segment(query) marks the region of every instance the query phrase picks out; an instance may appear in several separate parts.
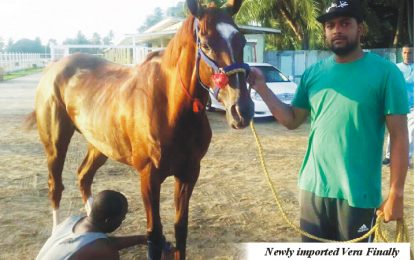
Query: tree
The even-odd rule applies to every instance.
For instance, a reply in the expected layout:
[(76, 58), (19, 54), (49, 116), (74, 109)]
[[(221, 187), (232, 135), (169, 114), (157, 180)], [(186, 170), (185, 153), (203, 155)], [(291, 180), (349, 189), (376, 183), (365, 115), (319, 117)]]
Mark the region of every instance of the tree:
[(169, 7), (166, 11), (166, 16), (173, 17), (180, 17), (184, 18), (186, 17), (186, 13), (187, 9), (186, 10), (185, 5), (183, 1), (179, 2), (178, 2), (176, 6), (172, 7)]
[(237, 16), (237, 21), (243, 24), (252, 23), (261, 25), (267, 27), (271, 27), (281, 29), (282, 34), (277, 36), (267, 36), (267, 48), (274, 49), (272, 48), (303, 49), (308, 49), (322, 46), (324, 42), (321, 30), (321, 25), (315, 19), (324, 5), (330, 1), (325, 0), (315, 1), (285, 0), (260, 0), (262, 1), (246, 0), (243, 4)]
[[(68, 38), (63, 41), (63, 44), (68, 45), (86, 45), (91, 44), (91, 43), (82, 32), (83, 31), (78, 31), (77, 36), (74, 38)], [(95, 53), (93, 50), (80, 48), (75, 48), (71, 49), (71, 52), (82, 52), (91, 53)]]
[(363, 41), (365, 48), (388, 48), (401, 46), (405, 44), (413, 44), (413, 1), (407, 0), (400, 0), (396, 1), (394, 0), (372, 1), (370, 0), (365, 2), (366, 18), (366, 23), (369, 31)]
[(76, 43), (79, 44), (90, 44), (90, 40), (89, 42), (88, 40), (84, 34), (80, 31), (78, 31), (76, 39)]
[(147, 16), (146, 20), (143, 25), (138, 28), (139, 33), (140, 32), (144, 32), (147, 29), (154, 25), (160, 21), (164, 18), (162, 10), (160, 7), (156, 7), (158, 8), (155, 8), (153, 14)]
[(55, 39), (49, 39), (46, 47), (46, 53), (51, 53), (51, 46), (54, 45), (58, 45), (57, 40)]
[(4, 51), (5, 45), (4, 39), (1, 37), (0, 38), (0, 52)]
[(95, 34), (94, 32), (91, 40), (91, 43), (95, 45), (99, 45), (102, 44), (101, 36), (97, 33), (95, 31)]
[(77, 36), (74, 38), (68, 38), (63, 41), (63, 44), (87, 44), (88, 42), (84, 34), (80, 31), (78, 31)]
[(6, 51), (10, 51), (10, 50), (14, 43), (12, 39), (10, 37), (6, 46)]
[(113, 44), (113, 42), (114, 34), (112, 30), (110, 30), (108, 34), (104, 37), (102, 41), (104, 45), (109, 45)]
[(403, 44), (413, 43), (413, 34), (414, 26), (413, 28), (414, 20), (414, 0), (399, 0), (397, 1), (389, 1), (389, 4), (397, 9), (397, 18), (395, 15), (396, 22), (396, 26), (394, 32), (393, 42), (393, 46), (396, 47), (399, 45), (405, 45)]
[(221, 7), (227, 3), (227, 0), (205, 0), (201, 2), (204, 3), (202, 4), (208, 5), (213, 2), (216, 6)]
[[(332, 0), (316, 0), (312, 1), (294, 0), (245, 0), (237, 17), (238, 24), (253, 24), (281, 29), (281, 35), (275, 36), (266, 36), (266, 49), (320, 49), (325, 48), (324, 37), (322, 26), (314, 19), (325, 10)], [(413, 44), (413, 7), (413, 0), (362, 0), (363, 9), (365, 13), (367, 28), (369, 28), (368, 34), (363, 38), (363, 44), (365, 48), (383, 48), (394, 47), (408, 43)]]
[(35, 40), (32, 40), (24, 38), (19, 40), (15, 43), (13, 43), (10, 39), (7, 49), (8, 52), (15, 52), (34, 53), (43, 53), (45, 50), (41, 43), (40, 38), (36, 38)]

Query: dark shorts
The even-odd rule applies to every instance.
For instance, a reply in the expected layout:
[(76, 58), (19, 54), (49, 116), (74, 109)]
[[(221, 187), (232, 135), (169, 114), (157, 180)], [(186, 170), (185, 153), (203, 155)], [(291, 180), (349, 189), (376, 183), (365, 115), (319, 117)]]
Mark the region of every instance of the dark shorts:
[[(315, 194), (307, 191), (301, 190), (300, 195), (300, 208), (301, 206), (300, 225), (301, 229), (318, 237), (332, 240), (343, 241), (349, 240), (360, 237), (367, 233), (375, 224), (376, 220), (376, 209), (374, 208), (369, 209), (365, 208), (357, 208), (349, 206), (347, 200), (317, 197)], [(318, 241), (302, 236), (302, 241), (305, 242), (319, 242)], [(362, 242), (373, 242), (373, 233), (369, 238), (361, 241)]]

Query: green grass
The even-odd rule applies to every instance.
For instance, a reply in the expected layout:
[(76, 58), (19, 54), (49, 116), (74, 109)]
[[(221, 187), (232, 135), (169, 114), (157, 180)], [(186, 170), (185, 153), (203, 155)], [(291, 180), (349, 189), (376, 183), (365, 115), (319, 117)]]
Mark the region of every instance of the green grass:
[(9, 80), (25, 76), (36, 73), (40, 72), (44, 69), (42, 68), (32, 68), (28, 69), (12, 72), (5, 75), (4, 76), (4, 80)]

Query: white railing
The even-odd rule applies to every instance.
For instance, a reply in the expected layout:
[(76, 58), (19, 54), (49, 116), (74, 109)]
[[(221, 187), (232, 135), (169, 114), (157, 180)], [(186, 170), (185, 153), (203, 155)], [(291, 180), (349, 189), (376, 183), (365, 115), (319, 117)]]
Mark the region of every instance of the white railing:
[(0, 67), (7, 73), (20, 70), (31, 68), (40, 67), (44, 67), (47, 63), (50, 60), (46, 58), (44, 54), (36, 53), (0, 53)]
[(141, 63), (146, 57), (150, 52), (160, 50), (163, 48), (151, 48), (142, 46), (130, 45), (51, 45), (51, 51), (50, 55), (52, 61), (56, 61), (62, 58), (75, 52), (84, 52), (101, 57), (113, 62), (126, 65), (135, 65)]

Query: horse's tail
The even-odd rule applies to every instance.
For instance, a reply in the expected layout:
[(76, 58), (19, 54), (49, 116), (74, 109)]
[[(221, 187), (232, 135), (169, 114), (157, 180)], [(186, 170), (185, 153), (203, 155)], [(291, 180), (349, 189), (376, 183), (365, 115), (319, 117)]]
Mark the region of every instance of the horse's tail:
[(32, 112), (26, 116), (25, 121), (24, 119), (23, 126), (24, 130), (28, 131), (34, 129), (34, 128), (36, 124), (36, 112), (34, 111)]

